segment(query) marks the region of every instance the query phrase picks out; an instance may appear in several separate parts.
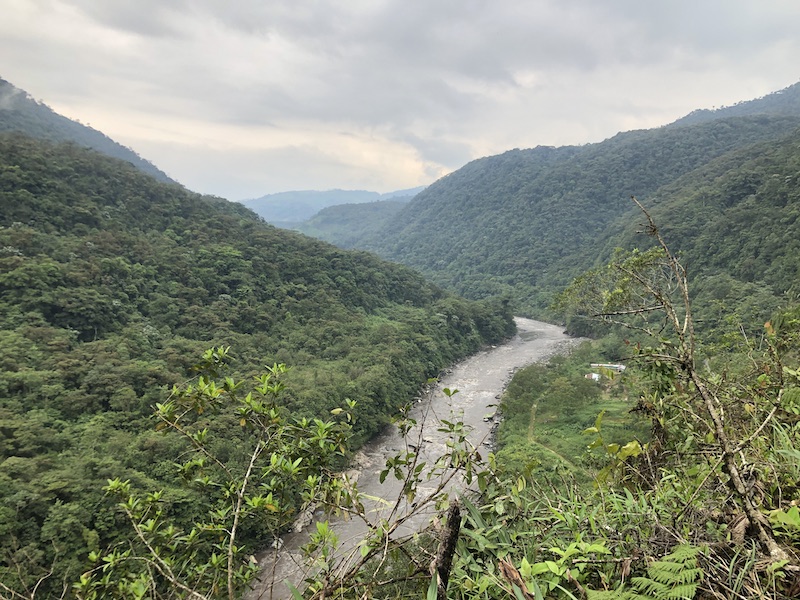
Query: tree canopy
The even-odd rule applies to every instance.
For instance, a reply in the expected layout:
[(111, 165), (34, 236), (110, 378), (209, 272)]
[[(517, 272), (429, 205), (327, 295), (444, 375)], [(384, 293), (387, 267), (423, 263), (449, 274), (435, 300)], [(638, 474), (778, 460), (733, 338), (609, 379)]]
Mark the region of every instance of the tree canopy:
[[(362, 252), (350, 252), (268, 225), (243, 206), (159, 182), (124, 163), (74, 145), (55, 145), (16, 134), (0, 137), (0, 333), (4, 345), (0, 367), (0, 495), (1, 579), (31, 588), (51, 570), (38, 592), (58, 596), (64, 583), (76, 578), (89, 552), (99, 550), (123, 536), (102, 494), (106, 479), (120, 477), (148, 490), (175, 486), (174, 458), (183, 442), (154, 431), (153, 407), (164, 399), (172, 385), (192, 377), (189, 369), (208, 346), (231, 346), (237, 357), (235, 375), (246, 379), (274, 362), (292, 365), (286, 376), (291, 390), (280, 402), (298, 418), (317, 418), (353, 399), (359, 406), (351, 435), (354, 447), (379, 430), (427, 379), (460, 357), (514, 332), (510, 310), (498, 302), (466, 302), (426, 282), (420, 275)], [(194, 512), (192, 495), (180, 491), (173, 511), (185, 520)], [(235, 427), (221, 445), (234, 453), (239, 435)]]

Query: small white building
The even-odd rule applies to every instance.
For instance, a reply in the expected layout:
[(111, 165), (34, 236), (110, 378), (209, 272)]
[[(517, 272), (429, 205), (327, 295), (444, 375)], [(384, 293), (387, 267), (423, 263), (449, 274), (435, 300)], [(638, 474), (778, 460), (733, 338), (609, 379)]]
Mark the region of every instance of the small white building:
[(593, 368), (602, 369), (606, 369), (614, 371), (618, 373), (622, 373), (626, 370), (626, 366), (621, 364), (605, 363), (592, 363), (589, 365)]

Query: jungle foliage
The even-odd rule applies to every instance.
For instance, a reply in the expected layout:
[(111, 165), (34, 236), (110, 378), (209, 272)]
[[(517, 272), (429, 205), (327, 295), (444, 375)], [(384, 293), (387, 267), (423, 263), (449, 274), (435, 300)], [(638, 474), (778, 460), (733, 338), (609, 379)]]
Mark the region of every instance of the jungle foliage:
[[(411, 444), (387, 462), (384, 477), (399, 479), (403, 491), (389, 519), (371, 522), (353, 562), (336, 554), (336, 536), (323, 520), (305, 548), (310, 568), (305, 597), (466, 598), (788, 598), (800, 596), (800, 312), (797, 295), (799, 132), (791, 88), (762, 115), (758, 104), (646, 132), (632, 132), (581, 148), (536, 148), (476, 161), (437, 183), (397, 215), (374, 246), (479, 299), (504, 292), (531, 313), (563, 316), (572, 331), (610, 334), (564, 358), (518, 372), (503, 399), (498, 452), (485, 458), (467, 443), (462, 423), (449, 422), (446, 455), (426, 466)], [(0, 525), (2, 593), (15, 597), (237, 597), (255, 572), (247, 553), (270, 542), (301, 506), (317, 505), (362, 519), (365, 499), (340, 471), (348, 451), (390, 419), (429, 376), (460, 356), (511, 332), (510, 304), (492, 300), (470, 303), (449, 295), (404, 268), (268, 227), (243, 207), (157, 183), (132, 169), (73, 146), (53, 146), (14, 135), (1, 137), (0, 321), (4, 350), (0, 365)], [(439, 526), (421, 535), (399, 535), (404, 505), (444, 508)], [(453, 502), (444, 485), (432, 485), (427, 472), (472, 482), (472, 491)], [(628, 364), (625, 375), (586, 381), (587, 361)], [(627, 201), (632, 192), (647, 196), (647, 211)], [(554, 292), (578, 276), (550, 310)], [(402, 412), (401, 429), (414, 426)]]
[[(395, 539), (393, 521), (383, 525), (380, 552), (340, 578), (336, 553), (328, 546), (325, 576), (312, 578), (305, 598), (451, 598), (632, 600), (643, 598), (794, 598), (800, 591), (800, 472), (797, 461), (800, 444), (800, 308), (795, 304), (775, 312), (757, 337), (740, 328), (736, 337), (725, 335), (710, 344), (696, 331), (687, 271), (668, 246), (650, 214), (644, 210), (645, 231), (656, 245), (646, 250), (619, 251), (609, 264), (581, 275), (561, 296), (561, 309), (612, 325), (615, 333), (579, 347), (572, 355), (517, 372), (501, 402), (504, 418), (497, 436), (499, 451), (482, 460), (479, 454), (458, 452), (459, 443), (448, 446), (447, 460), (459, 456), (453, 467), (472, 476), (473, 488), (440, 513), (442, 520), (422, 536)], [(604, 372), (600, 383), (583, 378), (588, 363), (598, 360), (627, 364), (624, 374)], [(417, 463), (400, 455), (391, 464), (400, 465), (398, 477), (415, 478)]]
[[(154, 431), (153, 406), (164, 401), (172, 385), (190, 379), (196, 359), (209, 347), (232, 346), (237, 357), (234, 376), (245, 380), (263, 370), (265, 364), (284, 363), (293, 366), (285, 376), (291, 392), (281, 396), (281, 405), (297, 418), (316, 419), (352, 400), (359, 406), (350, 436), (353, 448), (376, 432), (433, 376), (453, 361), (514, 331), (509, 308), (499, 302), (467, 302), (438, 289), (407, 268), (384, 262), (369, 254), (343, 251), (301, 235), (273, 228), (239, 204), (193, 194), (176, 185), (159, 183), (128, 165), (74, 145), (55, 145), (15, 134), (3, 134), (0, 138), (0, 334), (3, 344), (0, 377), (0, 581), (27, 597), (36, 585), (41, 597), (58, 597), (84, 569), (86, 557), (127, 536), (123, 520), (102, 490), (108, 479), (120, 478), (138, 489), (171, 491), (172, 513), (183, 524), (197, 517), (202, 496), (177, 482), (174, 462), (186, 446), (179, 438)], [(230, 434), (217, 442), (222, 455), (236, 457), (242, 432), (238, 423), (230, 423)], [(252, 534), (251, 547), (271, 542)]]
[[(434, 184), (410, 203), (367, 246), (386, 256), (417, 268), (437, 282), (474, 299), (501, 292), (510, 294), (526, 314), (546, 316), (551, 297), (579, 273), (609, 259), (612, 248), (624, 245), (636, 217), (621, 189), (673, 206), (673, 223), (694, 222), (693, 232), (713, 231), (720, 247), (735, 246), (738, 238), (725, 226), (713, 227), (735, 217), (745, 227), (744, 240), (760, 241), (761, 232), (748, 217), (781, 200), (772, 196), (774, 187), (759, 186), (743, 197), (729, 196), (716, 179), (734, 179), (742, 163), (751, 161), (766, 149), (797, 157), (797, 134), (786, 136), (800, 124), (797, 119), (777, 117), (744, 117), (681, 128), (669, 128), (620, 134), (600, 144), (578, 148), (518, 150), (476, 161)], [(715, 211), (716, 223), (703, 220), (710, 210), (697, 210), (684, 199), (695, 196), (697, 179), (704, 176), (707, 188), (715, 188), (724, 201)], [(778, 244), (800, 237), (792, 216), (799, 206), (795, 203), (786, 206), (788, 224), (773, 231)], [(693, 269), (711, 265), (715, 253), (704, 252), (708, 247), (687, 247), (686, 257)], [(749, 278), (778, 287), (781, 279), (769, 279), (760, 273), (757, 253)], [(766, 184), (773, 174), (765, 159), (752, 182)], [(675, 240), (676, 251), (684, 252), (684, 237)], [(727, 157), (706, 169), (702, 168), (721, 155)], [(759, 140), (776, 140), (769, 144), (754, 146)], [(750, 147), (749, 153), (734, 153), (743, 146)]]
[[(619, 355), (620, 338), (611, 336), (599, 341), (586, 341), (566, 355), (553, 357), (547, 363), (531, 365), (516, 373), (503, 395), (500, 409), (503, 419), (498, 429), (496, 459), (498, 465), (506, 474), (551, 480), (562, 476), (583, 484), (594, 482), (599, 471), (606, 467), (608, 455), (589, 447), (600, 437), (606, 446), (613, 443), (621, 447), (632, 440), (644, 446), (650, 439), (649, 421), (632, 411), (632, 375), (623, 376), (608, 369), (591, 368), (590, 363), (618, 361), (625, 354)], [(587, 437), (586, 430), (602, 423), (602, 436)], [(586, 379), (594, 373), (600, 380)]]
[[(580, 273), (610, 260), (615, 247), (628, 247), (638, 218), (627, 199), (632, 193), (646, 199), (656, 218), (670, 229), (671, 244), (697, 277), (698, 299), (725, 312), (751, 312), (760, 323), (782, 302), (782, 296), (796, 280), (796, 264), (782, 248), (795, 247), (800, 236), (797, 221), (797, 171), (800, 112), (800, 84), (765, 98), (655, 129), (621, 133), (603, 142), (584, 146), (517, 150), (476, 160), (434, 183), (370, 236), (360, 235), (359, 246), (416, 268), (437, 283), (473, 299), (504, 293), (511, 297), (522, 315), (560, 319), (548, 309), (553, 296)], [(352, 241), (354, 235), (334, 229), (326, 239), (340, 243), (332, 233)]]
[[(756, 337), (742, 328), (709, 344), (695, 320), (686, 268), (668, 246), (650, 213), (643, 210), (644, 231), (655, 244), (646, 250), (619, 251), (610, 263), (581, 275), (560, 297), (561, 309), (611, 325), (615, 333), (578, 349), (571, 357), (521, 370), (514, 378), (501, 404), (505, 417), (498, 434), (499, 451), (489, 459), (480, 493), (461, 498), (460, 534), (449, 578), (448, 598), (632, 600), (642, 598), (795, 598), (800, 592), (800, 475), (798, 459), (800, 449), (800, 309), (795, 302), (775, 312)], [(580, 365), (587, 369), (590, 358), (624, 362), (629, 369), (600, 383), (580, 382)], [(380, 597), (419, 597), (425, 593), (424, 580), (413, 587), (407, 579)], [(572, 412), (573, 431), (566, 423), (553, 427), (562, 412)], [(422, 540), (420, 552), (432, 557), (436, 541)], [(585, 412), (593, 407), (597, 412), (593, 423)]]

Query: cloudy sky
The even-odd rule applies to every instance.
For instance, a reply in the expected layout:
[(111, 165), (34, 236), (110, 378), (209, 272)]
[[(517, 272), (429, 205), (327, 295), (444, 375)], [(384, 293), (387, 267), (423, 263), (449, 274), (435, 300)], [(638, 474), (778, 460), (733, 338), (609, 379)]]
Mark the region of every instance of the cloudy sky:
[(718, 107), (764, 95), (800, 81), (800, 2), (794, 0), (285, 0), (0, 0), (0, 76), (67, 116), (89, 124), (130, 147), (193, 190), (238, 200), (286, 190), (365, 189), (383, 192), (424, 185), (476, 158), (514, 148), (598, 142), (621, 130), (660, 126), (696, 108)]

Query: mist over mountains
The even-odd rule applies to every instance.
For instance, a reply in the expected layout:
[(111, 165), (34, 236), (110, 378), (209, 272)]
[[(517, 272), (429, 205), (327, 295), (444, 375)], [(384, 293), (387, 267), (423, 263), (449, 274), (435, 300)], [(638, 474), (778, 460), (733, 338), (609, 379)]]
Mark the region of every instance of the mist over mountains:
[(17, 131), (33, 137), (56, 142), (71, 142), (97, 151), (112, 157), (126, 161), (160, 181), (175, 183), (172, 179), (150, 162), (144, 159), (131, 149), (119, 144), (101, 132), (81, 123), (67, 118), (55, 112), (42, 102), (37, 101), (24, 91), (0, 77), (0, 131)]

